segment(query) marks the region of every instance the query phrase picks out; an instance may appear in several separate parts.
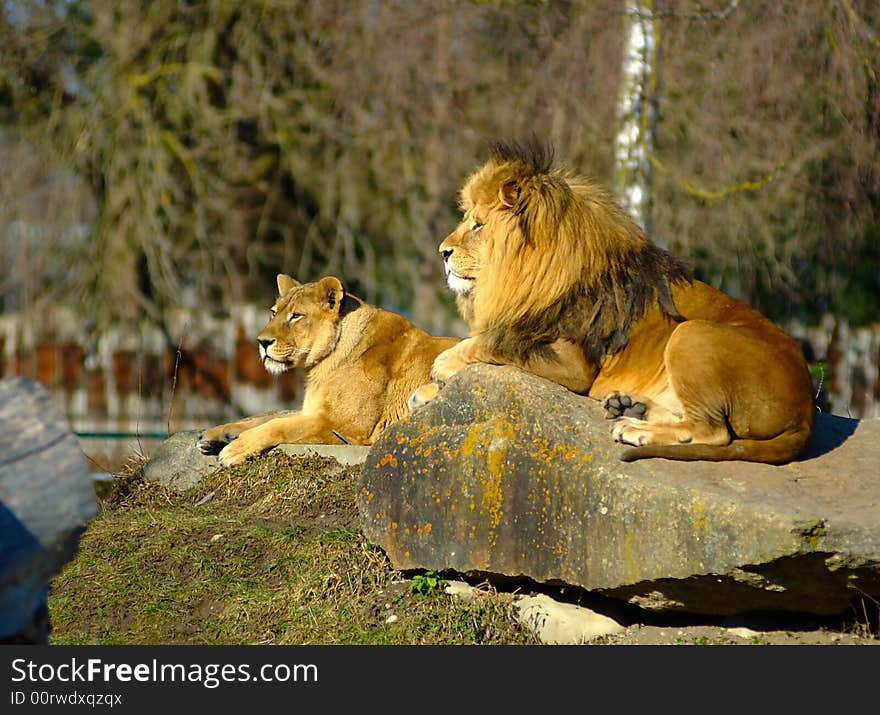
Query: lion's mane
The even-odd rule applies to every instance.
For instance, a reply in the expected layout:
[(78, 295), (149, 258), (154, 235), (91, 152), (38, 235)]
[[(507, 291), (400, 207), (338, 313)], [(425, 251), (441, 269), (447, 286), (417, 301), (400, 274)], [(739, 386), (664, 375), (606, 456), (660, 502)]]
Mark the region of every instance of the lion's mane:
[(654, 300), (669, 320), (682, 320), (672, 300), (672, 285), (692, 280), (684, 264), (646, 239), (642, 230), (601, 187), (554, 164), (552, 149), (534, 142), (492, 144), (490, 160), (467, 179), (460, 194), (463, 209), (479, 205), (488, 211), (484, 239), (490, 242), (487, 259), (462, 310), (473, 331), (483, 334), (492, 350), (500, 355), (525, 358), (561, 337), (582, 345), (588, 360), (596, 363), (626, 346), (631, 328)]

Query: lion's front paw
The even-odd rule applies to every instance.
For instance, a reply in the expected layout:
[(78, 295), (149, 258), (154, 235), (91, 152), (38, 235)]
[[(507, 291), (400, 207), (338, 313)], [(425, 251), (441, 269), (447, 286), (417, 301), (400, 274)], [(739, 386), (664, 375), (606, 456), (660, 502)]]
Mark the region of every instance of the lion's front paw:
[(435, 398), (439, 392), (440, 388), (438, 384), (433, 382), (422, 385), (414, 390), (407, 401), (407, 407), (410, 412), (426, 404)]
[(431, 371), (431, 377), (432, 381), (442, 386), (454, 375), (469, 363), (461, 358), (456, 346), (440, 353), (434, 360)]
[(637, 401), (627, 394), (616, 391), (608, 395), (602, 402), (602, 406), (606, 413), (605, 415), (606, 419), (617, 419), (621, 417), (628, 417), (643, 420), (646, 418), (647, 406), (644, 402)]

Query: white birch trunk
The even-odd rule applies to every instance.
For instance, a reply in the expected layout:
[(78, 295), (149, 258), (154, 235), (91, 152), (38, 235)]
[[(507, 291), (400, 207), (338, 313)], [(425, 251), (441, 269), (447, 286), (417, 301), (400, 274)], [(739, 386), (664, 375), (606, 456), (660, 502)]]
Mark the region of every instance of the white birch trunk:
[(646, 231), (650, 232), (650, 176), (651, 172), (650, 155), (652, 150), (654, 122), (650, 105), (653, 91), (653, 73), (657, 70), (652, 65), (655, 58), (655, 23), (652, 0), (631, 0), (626, 3), (625, 22), (626, 41), (623, 61), (622, 82), (617, 108), (617, 114), (620, 128), (614, 142), (615, 179), (618, 197), (624, 207)]

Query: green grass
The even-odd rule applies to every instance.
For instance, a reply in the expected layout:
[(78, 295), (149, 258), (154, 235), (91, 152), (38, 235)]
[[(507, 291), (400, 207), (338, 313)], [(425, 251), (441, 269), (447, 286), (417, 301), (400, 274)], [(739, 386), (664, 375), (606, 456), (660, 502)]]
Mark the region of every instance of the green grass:
[[(358, 469), (341, 467), (331, 460), (272, 453), (215, 474), (190, 492), (181, 494), (142, 480), (141, 464), (131, 464), (106, 493), (100, 495), (101, 511), (84, 532), (77, 555), (53, 581), (49, 601), (53, 644), (498, 644), (535, 643), (534, 638), (516, 619), (509, 597), (485, 586), (480, 597), (470, 602), (451, 597), (441, 588), (412, 588), (413, 581), (394, 569), (382, 551), (368, 542), (359, 531), (354, 501)], [(436, 576), (416, 574), (417, 585)], [(212, 498), (199, 507), (195, 503), (213, 491)]]

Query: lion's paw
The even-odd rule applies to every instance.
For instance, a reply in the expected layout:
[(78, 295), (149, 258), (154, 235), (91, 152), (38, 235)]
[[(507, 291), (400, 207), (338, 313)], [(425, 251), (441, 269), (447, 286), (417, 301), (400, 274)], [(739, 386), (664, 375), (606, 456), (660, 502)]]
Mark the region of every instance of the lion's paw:
[(644, 402), (637, 401), (627, 394), (616, 391), (610, 394), (603, 400), (602, 405), (606, 412), (605, 419), (617, 419), (623, 417), (627, 417), (642, 420), (646, 418), (647, 410), (647, 406)]
[(430, 374), (432, 381), (440, 386), (442, 386), (454, 375), (469, 364), (466, 360), (462, 359), (459, 349), (459, 344), (440, 353), (433, 362)]
[(651, 428), (642, 420), (629, 417), (619, 417), (612, 427), (611, 432), (614, 441), (633, 446), (643, 446), (651, 442)]
[(438, 384), (433, 382), (422, 385), (414, 390), (407, 401), (407, 407), (410, 412), (426, 404), (435, 398), (439, 392), (440, 388)]

